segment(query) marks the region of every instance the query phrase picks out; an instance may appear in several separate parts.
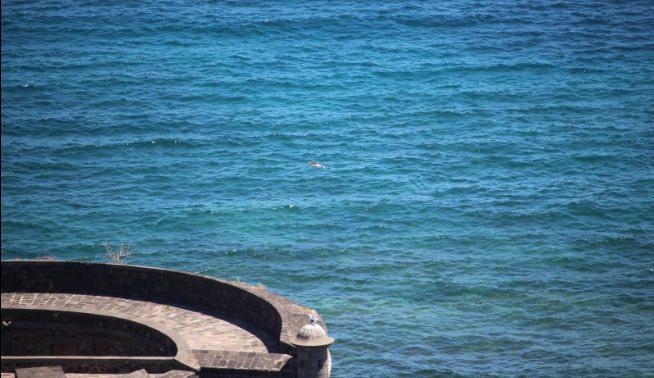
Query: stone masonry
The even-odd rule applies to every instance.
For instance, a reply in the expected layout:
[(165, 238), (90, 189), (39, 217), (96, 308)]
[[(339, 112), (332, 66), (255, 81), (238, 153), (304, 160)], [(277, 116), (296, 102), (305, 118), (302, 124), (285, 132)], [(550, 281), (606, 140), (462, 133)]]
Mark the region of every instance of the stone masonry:
[[(181, 272), (155, 268), (93, 263), (29, 261), (2, 261), (2, 378), (38, 376), (44, 374), (60, 377), (160, 377), (179, 378), (202, 377), (308, 377), (306, 369), (298, 370), (296, 343), (306, 350), (306, 341), (297, 339), (298, 331), (307, 324), (309, 314), (317, 314), (312, 310), (258, 287)], [(18, 347), (24, 340), (39, 337), (34, 343), (49, 343), (50, 347), (32, 349)], [(89, 343), (98, 338), (108, 338), (88, 349), (78, 345), (58, 345), (62, 343)], [(4, 340), (5, 336), (21, 338), (19, 343)], [(38, 350), (40, 355), (26, 355), (30, 350)], [(318, 318), (318, 326), (326, 330), (322, 321)], [(316, 347), (327, 348), (324, 343)]]

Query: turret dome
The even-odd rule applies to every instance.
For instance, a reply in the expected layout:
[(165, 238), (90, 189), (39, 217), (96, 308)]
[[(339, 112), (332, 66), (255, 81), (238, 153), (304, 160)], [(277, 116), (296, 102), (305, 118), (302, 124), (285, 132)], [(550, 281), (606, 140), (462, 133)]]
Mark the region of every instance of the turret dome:
[(301, 346), (325, 346), (333, 343), (334, 339), (328, 336), (327, 333), (321, 325), (317, 322), (317, 318), (313, 315), (309, 315), (309, 323), (303, 326), (298, 332), (296, 336), (296, 340), (294, 344)]

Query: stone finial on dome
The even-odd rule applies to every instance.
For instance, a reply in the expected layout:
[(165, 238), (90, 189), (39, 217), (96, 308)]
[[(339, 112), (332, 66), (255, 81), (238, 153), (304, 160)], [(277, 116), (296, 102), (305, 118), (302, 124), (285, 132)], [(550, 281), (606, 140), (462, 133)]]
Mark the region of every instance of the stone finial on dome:
[(318, 322), (317, 317), (312, 313), (309, 317), (309, 323), (305, 324), (298, 332), (294, 344), (299, 346), (314, 347), (326, 346), (330, 345), (334, 342), (333, 338), (329, 337), (324, 329)]

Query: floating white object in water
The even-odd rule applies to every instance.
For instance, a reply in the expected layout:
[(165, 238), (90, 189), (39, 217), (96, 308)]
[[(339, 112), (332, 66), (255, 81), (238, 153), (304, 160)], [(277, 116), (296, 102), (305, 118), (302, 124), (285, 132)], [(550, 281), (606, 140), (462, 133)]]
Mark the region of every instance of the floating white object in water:
[(312, 167), (317, 168), (325, 168), (327, 167), (323, 165), (316, 161), (312, 160), (307, 163)]

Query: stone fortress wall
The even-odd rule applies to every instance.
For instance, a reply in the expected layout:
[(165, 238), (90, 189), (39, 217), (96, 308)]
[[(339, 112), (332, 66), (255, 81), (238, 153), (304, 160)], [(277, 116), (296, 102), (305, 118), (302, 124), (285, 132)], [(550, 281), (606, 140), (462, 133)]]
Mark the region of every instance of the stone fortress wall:
[(2, 261), (2, 372), (8, 374), (44, 366), (59, 366), (66, 374), (133, 373), (137, 367), (151, 374), (186, 374), (190, 377), (231, 376), (328, 377), (331, 369), (331, 359), (327, 348), (333, 341), (326, 333), (326, 327), (315, 311), (259, 287), (173, 270), (139, 266), (78, 262), (38, 261)]

